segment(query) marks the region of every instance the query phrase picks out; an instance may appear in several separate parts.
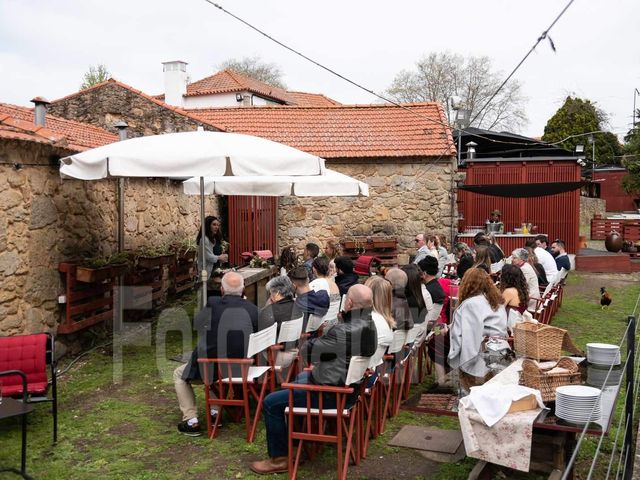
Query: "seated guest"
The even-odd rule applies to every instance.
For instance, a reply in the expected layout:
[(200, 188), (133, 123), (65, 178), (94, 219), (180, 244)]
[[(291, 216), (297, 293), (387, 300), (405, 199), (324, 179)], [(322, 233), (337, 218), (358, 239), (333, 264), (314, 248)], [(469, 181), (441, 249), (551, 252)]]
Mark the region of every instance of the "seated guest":
[(540, 292), (537, 274), (533, 267), (529, 263), (529, 254), (526, 249), (520, 248), (522, 249), (517, 249), (512, 252), (512, 264), (520, 268), (526, 280), (530, 299), (528, 306), (528, 310), (535, 310), (537, 302), (533, 299), (540, 297)]
[(418, 249), (414, 258), (412, 262), (416, 264), (430, 253), (426, 243), (426, 235), (422, 233), (418, 233), (415, 237), (414, 241), (415, 245)]
[(422, 282), (426, 291), (428, 292), (433, 304), (443, 304), (445, 299), (445, 293), (436, 277), (437, 273), (437, 262), (432, 258), (425, 258), (419, 265), (421, 272)]
[(392, 287), (389, 281), (379, 276), (372, 276), (366, 280), (365, 285), (371, 289), (373, 297), (373, 305), (372, 318), (375, 324), (377, 333), (377, 342), (378, 346), (386, 346), (390, 345), (393, 339), (393, 331), (396, 327), (396, 323), (393, 317), (392, 310)]
[(489, 243), (488, 247), (490, 256), (493, 264), (499, 263), (505, 257), (504, 253), (497, 242), (496, 238), (495, 233), (492, 232), (487, 235), (487, 238)]
[(391, 283), (392, 289), (392, 311), (394, 320), (396, 321), (397, 329), (410, 331), (414, 324), (413, 317), (405, 294), (405, 290), (408, 282), (407, 274), (398, 268), (391, 268), (385, 271), (385, 278)]
[(545, 273), (547, 283), (550, 283), (554, 281), (558, 271), (553, 255), (543, 248), (539, 246), (537, 246), (537, 242), (535, 240), (527, 242), (527, 247), (533, 248), (539, 263), (543, 266)]
[(282, 249), (281, 255), (279, 261), (280, 275), (286, 275), (298, 265), (298, 259), (295, 247), (292, 245), (288, 245)]
[(527, 283), (523, 273), (521, 269), (515, 265), (511, 264), (507, 264), (502, 268), (499, 287), (507, 312), (509, 316), (510, 310), (514, 310), (521, 314), (527, 309), (529, 298), (529, 293)]
[(278, 324), (278, 332), (282, 322), (291, 320), (303, 316), (302, 312), (294, 302), (295, 287), (289, 278), (285, 276), (278, 276), (271, 279), (266, 285), (266, 289), (269, 296), (266, 304), (259, 314), (258, 324), (260, 330), (267, 328), (276, 323)]
[(329, 296), (326, 290), (320, 290), (316, 291), (310, 288), (306, 267), (300, 266), (289, 272), (289, 277), (295, 287), (296, 291), (295, 304), (299, 310), (303, 313), (304, 319), (303, 331), (305, 330), (309, 315), (315, 315), (321, 317), (327, 313), (330, 303)]
[[(349, 289), (344, 307), (343, 321), (328, 329), (323, 336), (308, 341), (303, 348), (301, 354), (313, 367), (311, 371), (300, 374), (296, 379), (296, 383), (309, 383), (321, 385), (344, 386), (351, 357), (356, 355), (370, 357), (375, 353), (377, 346), (376, 328), (372, 318), (373, 303), (371, 290), (363, 285), (355, 285)], [(250, 467), (255, 473), (266, 474), (286, 472), (288, 467), (288, 434), (285, 411), (289, 404), (289, 390), (281, 390), (270, 394), (264, 399), (263, 409), (269, 459), (252, 463)], [(307, 392), (300, 390), (294, 390), (294, 407), (307, 407)], [(323, 408), (335, 408), (335, 395), (323, 395)], [(312, 402), (317, 403), (318, 395), (313, 391)]]
[(473, 268), (477, 268), (479, 267), (484, 269), (489, 273), (491, 272), (491, 268), (492, 262), (490, 255), (488, 246), (479, 245), (476, 248), (475, 262), (474, 260)]
[(405, 288), (405, 294), (412, 316), (414, 324), (421, 324), (425, 322), (428, 309), (434, 307), (430, 296), (425, 289), (426, 296), (422, 290), (423, 284), (421, 271), (416, 264), (402, 266), (401, 269), (407, 276), (407, 284)]
[(330, 301), (340, 300), (340, 294), (338, 286), (333, 279), (329, 275), (329, 260), (327, 257), (319, 256), (312, 262), (312, 269), (315, 279), (308, 284), (314, 291), (322, 290), (326, 291), (330, 298)]
[(340, 244), (334, 240), (328, 240), (325, 245), (324, 251), (324, 255), (329, 261), (329, 272), (328, 277), (334, 278), (336, 275), (335, 259), (341, 255), (341, 248)]
[(337, 316), (341, 295), (338, 287), (333, 278), (329, 276), (329, 261), (327, 257), (319, 256), (313, 261), (313, 272), (316, 278), (309, 285), (313, 290), (317, 291), (322, 290), (326, 291), (329, 296), (330, 305), (333, 304), (335, 308), (330, 308), (331, 313), (331, 318), (325, 318), (324, 321), (325, 325), (330, 325), (338, 321)]
[(560, 270), (563, 268), (567, 271), (571, 271), (571, 263), (565, 249), (565, 243), (561, 240), (556, 240), (552, 243), (551, 247), (554, 253), (556, 265), (558, 270)]
[(309, 281), (311, 281), (315, 278), (312, 271), (312, 264), (314, 259), (319, 255), (320, 249), (318, 245), (314, 243), (306, 243), (303, 255), (304, 259), (304, 265), (307, 270), (308, 274)]
[(540, 264), (533, 248), (529, 247), (525, 247), (528, 253), (528, 263), (533, 267), (538, 279), (538, 283), (540, 287), (545, 287), (548, 283), (544, 267)]
[[(200, 325), (198, 347), (193, 351), (189, 362), (175, 369), (173, 376), (174, 384), (183, 419), (178, 425), (178, 431), (188, 436), (197, 436), (201, 434), (197, 413), (197, 405), (192, 383), (202, 383), (202, 375), (198, 358), (245, 358), (250, 334), (258, 331), (258, 310), (256, 306), (242, 298), (244, 287), (244, 278), (236, 272), (228, 272), (222, 278), (220, 297), (210, 297), (206, 308), (199, 313), (195, 324)], [(213, 380), (215, 380), (215, 369), (209, 369)], [(212, 409), (211, 414), (216, 415), (216, 411)]]
[(495, 245), (491, 245), (489, 240), (483, 232), (480, 232), (475, 235), (474, 240), (474, 245), (477, 253), (478, 247), (485, 247), (488, 249), (488, 253), (490, 260), (490, 264), (497, 263), (504, 258), (504, 255), (499, 247)]
[(460, 259), (456, 270), (457, 278), (462, 279), (468, 270), (473, 267), (475, 261), (471, 253), (465, 253)]
[(471, 252), (471, 250), (467, 244), (463, 242), (457, 242), (453, 248), (453, 252), (452, 252), (454, 256), (456, 261), (459, 261), (462, 257), (463, 255), (472, 253)]
[(448, 252), (446, 248), (446, 239), (445, 235), (435, 235), (435, 243), (436, 249), (438, 253), (438, 263), (439, 265), (437, 278), (441, 278), (444, 268), (448, 261)]
[(553, 255), (554, 253), (553, 248), (549, 246), (549, 240), (547, 236), (542, 234), (536, 236), (535, 239), (536, 246), (541, 248)]
[(345, 295), (351, 286), (357, 284), (359, 280), (358, 275), (353, 272), (354, 266), (353, 260), (347, 256), (340, 256), (335, 259), (336, 270), (337, 274), (335, 278), (335, 282), (338, 286), (341, 295)]
[[(507, 317), (502, 296), (488, 274), (480, 269), (472, 269), (467, 273), (460, 286), (459, 295), (459, 304), (454, 313), (453, 320), (449, 331), (450, 343), (450, 350), (448, 355), (449, 365), (453, 368), (457, 368), (475, 358), (481, 353), (483, 340), (488, 337), (507, 337)], [(475, 372), (467, 370), (467, 373), (475, 374)]]

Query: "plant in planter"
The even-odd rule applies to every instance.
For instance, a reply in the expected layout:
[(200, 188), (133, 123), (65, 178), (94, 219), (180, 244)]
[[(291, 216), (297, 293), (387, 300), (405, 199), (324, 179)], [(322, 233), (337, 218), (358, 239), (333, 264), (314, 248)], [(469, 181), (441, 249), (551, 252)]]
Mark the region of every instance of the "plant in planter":
[(85, 259), (76, 267), (76, 279), (81, 282), (91, 283), (101, 281), (109, 278), (113, 278), (124, 273), (129, 268), (130, 259), (127, 253), (117, 253), (105, 258), (94, 257)]
[(177, 255), (178, 259), (185, 260), (193, 260), (197, 254), (197, 250), (198, 246), (192, 238), (186, 238), (179, 243), (172, 246)]
[(170, 262), (175, 255), (168, 246), (159, 246), (153, 247), (146, 246), (139, 249), (135, 252), (135, 261), (137, 266), (143, 268), (153, 268)]

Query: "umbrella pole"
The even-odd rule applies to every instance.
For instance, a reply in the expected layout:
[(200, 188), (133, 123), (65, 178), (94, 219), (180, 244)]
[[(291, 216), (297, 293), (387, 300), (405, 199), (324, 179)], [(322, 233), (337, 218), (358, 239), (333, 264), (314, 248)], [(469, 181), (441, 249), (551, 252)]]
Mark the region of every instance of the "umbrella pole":
[(208, 274), (206, 268), (205, 236), (206, 235), (205, 226), (205, 214), (204, 177), (200, 177), (200, 209), (201, 231), (201, 246), (202, 269), (200, 273), (200, 277), (202, 285), (202, 301), (201, 305), (203, 309), (207, 304), (207, 280)]

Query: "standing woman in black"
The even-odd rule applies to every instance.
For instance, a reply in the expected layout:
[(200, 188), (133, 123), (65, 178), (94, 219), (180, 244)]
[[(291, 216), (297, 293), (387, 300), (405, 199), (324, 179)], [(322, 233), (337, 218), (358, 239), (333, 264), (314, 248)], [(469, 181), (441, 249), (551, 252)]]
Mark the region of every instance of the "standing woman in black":
[[(202, 258), (201, 248), (198, 249), (198, 275), (202, 271), (203, 267), (207, 272), (208, 283), (207, 288), (207, 296), (219, 295), (219, 291), (212, 279), (212, 274), (214, 270), (224, 263), (228, 262), (228, 254), (224, 252), (222, 234), (220, 228), (220, 220), (214, 216), (207, 216), (205, 219), (205, 236), (204, 240), (205, 252), (204, 264)], [(201, 230), (199, 229), (196, 242), (199, 247), (201, 247)]]

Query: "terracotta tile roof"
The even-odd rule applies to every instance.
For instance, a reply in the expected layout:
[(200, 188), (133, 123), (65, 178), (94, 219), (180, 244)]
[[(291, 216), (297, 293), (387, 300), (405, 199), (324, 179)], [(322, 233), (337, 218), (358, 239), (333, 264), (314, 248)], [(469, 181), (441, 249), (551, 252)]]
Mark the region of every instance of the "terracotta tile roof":
[(0, 103), (0, 138), (4, 138), (34, 141), (40, 143), (46, 143), (67, 148), (76, 151), (82, 151), (117, 141), (117, 136), (98, 127), (49, 115), (46, 115), (46, 127), (39, 126), (34, 124), (34, 110), (30, 108)]
[(186, 96), (194, 96), (245, 91), (247, 91), (271, 98), (286, 103), (290, 103), (288, 92), (284, 89), (272, 86), (250, 77), (241, 74), (229, 69), (225, 69), (213, 75), (187, 85), (187, 91)]
[(200, 119), (192, 115), (187, 111), (179, 107), (173, 106), (168, 104), (163, 101), (165, 95), (160, 95), (152, 96), (145, 93), (113, 78), (111, 78), (103, 82), (94, 85), (86, 89), (80, 90), (71, 94), (51, 102), (52, 104), (60, 102), (85, 93), (89, 91), (101, 88), (107, 85), (116, 85), (144, 98), (162, 107), (166, 108), (191, 119), (200, 122)]
[(286, 91), (287, 94), (292, 104), (303, 107), (323, 107), (341, 105), (341, 103), (322, 94), (309, 93), (305, 92)]
[(451, 132), (442, 107), (436, 103), (405, 104), (406, 109), (390, 105), (360, 105), (324, 107), (300, 107), (286, 106), (251, 108), (223, 108), (193, 109), (189, 111), (203, 120), (227, 131), (254, 135), (277, 141), (326, 158), (405, 157), (438, 157), (443, 154), (452, 156), (455, 152)]

